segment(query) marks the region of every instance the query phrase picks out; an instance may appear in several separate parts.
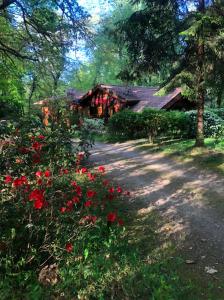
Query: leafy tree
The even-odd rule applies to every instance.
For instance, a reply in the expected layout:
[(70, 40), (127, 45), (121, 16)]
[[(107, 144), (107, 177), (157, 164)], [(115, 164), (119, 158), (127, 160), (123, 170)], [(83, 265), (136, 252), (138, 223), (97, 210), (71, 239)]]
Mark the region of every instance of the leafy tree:
[(27, 0), (29, 1), (17, 0), (2, 0), (0, 4), (0, 57), (1, 73), (0, 100), (5, 101), (13, 100), (21, 102), (28, 100), (30, 106), (33, 98), (40, 96), (45, 97), (56, 93), (64, 70), (67, 63), (66, 55), (72, 48), (77, 46), (77, 42), (81, 39), (85, 38), (88, 34), (86, 24), (88, 15), (79, 5), (77, 1), (64, 0), (62, 1), (48, 0), (39, 1)]
[[(130, 55), (132, 74), (137, 77), (167, 69), (167, 80), (163, 82), (165, 91), (175, 86), (182, 86), (184, 94), (193, 99), (197, 99), (198, 106), (197, 129), (196, 146), (204, 146), (203, 117), (205, 99), (208, 87), (215, 89), (221, 93), (222, 90), (220, 82), (222, 78), (217, 82), (216, 77), (219, 72), (218, 67), (223, 63), (222, 52), (224, 20), (223, 15), (223, 5), (222, 1), (210, 1), (200, 0), (194, 1), (188, 0), (145, 0), (141, 1), (137, 0), (132, 3), (142, 2), (144, 6), (139, 10), (135, 12), (127, 19), (119, 23), (116, 33), (117, 40), (126, 46)], [(219, 48), (215, 47), (219, 44)]]

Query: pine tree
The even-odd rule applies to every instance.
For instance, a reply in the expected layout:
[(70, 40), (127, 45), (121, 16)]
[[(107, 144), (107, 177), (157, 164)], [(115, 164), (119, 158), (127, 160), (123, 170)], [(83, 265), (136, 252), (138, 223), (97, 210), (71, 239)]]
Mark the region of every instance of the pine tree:
[(189, 98), (197, 101), (198, 108), (197, 127), (196, 146), (204, 146), (203, 116), (205, 101), (208, 89), (216, 91), (217, 95), (222, 95), (224, 88), (220, 82), (224, 77), (220, 76), (217, 82), (216, 77), (220, 74), (218, 70), (223, 63), (223, 56), (224, 4), (222, 0), (211, 1), (199, 0), (195, 1), (187, 0), (142, 0), (145, 6), (135, 13), (129, 18), (119, 23), (116, 33), (117, 40), (123, 43), (130, 55), (132, 72), (136, 77), (146, 76), (152, 73), (157, 73), (162, 70), (167, 69), (167, 77), (163, 84), (163, 88), (159, 93), (163, 93), (177, 86), (181, 86), (184, 94)]

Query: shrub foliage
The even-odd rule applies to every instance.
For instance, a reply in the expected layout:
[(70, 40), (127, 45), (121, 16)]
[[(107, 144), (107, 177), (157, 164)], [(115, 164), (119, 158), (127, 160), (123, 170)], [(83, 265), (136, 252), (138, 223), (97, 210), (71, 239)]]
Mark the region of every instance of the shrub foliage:
[[(168, 138), (194, 138), (196, 135), (196, 111), (185, 112), (156, 110), (150, 109), (146, 109), (141, 113), (137, 113), (130, 110), (125, 110), (114, 115), (110, 118), (108, 126), (108, 132), (111, 137), (119, 140), (123, 140), (141, 138), (148, 138), (152, 143), (155, 138), (163, 137)], [(205, 137), (216, 137), (222, 135), (223, 131), (223, 120), (217, 115), (212, 112), (208, 111), (204, 114)]]

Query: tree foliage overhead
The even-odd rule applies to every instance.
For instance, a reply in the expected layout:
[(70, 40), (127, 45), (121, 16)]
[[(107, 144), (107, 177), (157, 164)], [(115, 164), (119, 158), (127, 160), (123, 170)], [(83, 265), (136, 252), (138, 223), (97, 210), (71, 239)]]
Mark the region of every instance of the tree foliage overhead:
[[(151, 73), (160, 71), (165, 69), (170, 71), (165, 73), (167, 79), (164, 84), (170, 83), (167, 88), (179, 85), (183, 86), (187, 95), (193, 98), (196, 96), (195, 85), (197, 65), (197, 44), (199, 39), (203, 38), (205, 44), (205, 63), (209, 68), (206, 67), (206, 83), (213, 89), (215, 80), (216, 90), (222, 81), (223, 49), (224, 7), (220, 1), (213, 1), (213, 4), (208, 1), (205, 14), (198, 11), (197, 7), (198, 1), (191, 1), (185, 0), (177, 1), (163, 0), (156, 1), (150, 0), (143, 0), (144, 8), (134, 13), (127, 19), (123, 20), (119, 23), (115, 34), (118, 41), (124, 43), (130, 55), (130, 67), (134, 77), (146, 76)], [(124, 69), (123, 75), (126, 74)], [(203, 37), (201, 35), (203, 30)]]
[(0, 73), (1, 79), (0, 96), (0, 100), (5, 102), (9, 99), (12, 101), (30, 101), (35, 94), (41, 96), (49, 96), (56, 91), (67, 61), (67, 53), (72, 49), (76, 49), (79, 40), (86, 38), (88, 35), (87, 25), (88, 15), (79, 5), (77, 1), (65, 0), (61, 1), (53, 0), (49, 1), (45, 0), (0, 0), (0, 62), (1, 68)]
[(6, 55), (16, 56), (17, 58), (35, 60), (40, 59), (48, 51), (54, 51), (63, 47), (71, 47), (76, 40), (86, 34), (86, 29), (85, 22), (88, 15), (81, 8), (76, 1), (65, 0), (61, 1), (54, 0), (48, 1), (44, 0), (40, 1), (28, 0), (30, 1), (16, 0), (2, 0), (0, 3), (0, 16), (2, 31), (1, 29), (0, 52)]
[[(129, 68), (131, 67), (133, 76), (139, 77), (165, 69), (169, 70), (166, 81), (163, 82), (165, 92), (175, 86), (181, 86), (184, 94), (198, 102), (198, 126), (197, 145), (203, 145), (203, 114), (206, 95), (209, 89), (218, 96), (223, 94), (224, 88), (221, 84), (223, 77), (223, 71), (219, 68), (224, 63), (223, 59), (224, 25), (224, 5), (223, 1), (217, 0), (212, 1), (208, 0), (143, 0), (134, 0), (133, 3), (140, 2), (144, 4), (143, 8), (133, 14), (128, 18), (119, 23), (115, 34), (119, 43), (123, 43), (127, 47), (131, 62)], [(125, 79), (126, 74), (124, 69), (123, 74)]]

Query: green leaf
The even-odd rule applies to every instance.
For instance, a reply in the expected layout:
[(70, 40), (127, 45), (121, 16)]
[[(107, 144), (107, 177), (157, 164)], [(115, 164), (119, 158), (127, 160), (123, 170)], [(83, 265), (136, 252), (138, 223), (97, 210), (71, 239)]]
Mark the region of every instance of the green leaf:
[(84, 251), (84, 255), (85, 261), (87, 259), (89, 254), (89, 250), (86, 248)]

